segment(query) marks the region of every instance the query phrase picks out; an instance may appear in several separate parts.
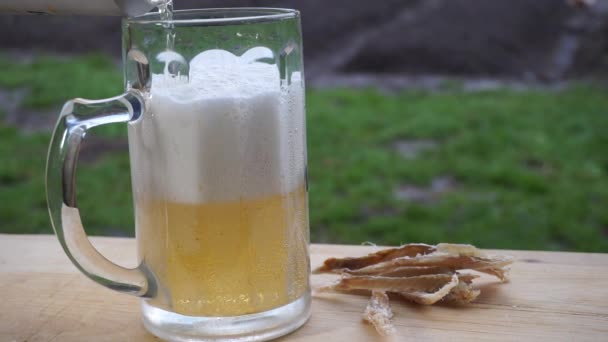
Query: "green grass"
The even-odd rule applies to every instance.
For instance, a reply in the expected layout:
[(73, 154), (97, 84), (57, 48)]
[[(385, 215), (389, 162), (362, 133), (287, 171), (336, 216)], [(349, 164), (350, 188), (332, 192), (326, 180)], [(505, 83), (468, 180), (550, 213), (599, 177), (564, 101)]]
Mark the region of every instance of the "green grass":
[[(561, 249), (592, 251), (608, 251), (608, 134), (608, 99), (605, 89), (574, 87), (558, 93), (497, 91), (471, 94), (460, 93), (438, 94), (405, 93), (397, 96), (384, 96), (372, 91), (356, 92), (348, 90), (310, 93), (308, 110), (313, 237), (323, 234), (329, 241), (350, 242), (370, 241), (392, 243), (415, 241), (443, 241), (470, 242), (487, 247)], [(395, 200), (393, 190), (402, 184), (428, 185), (432, 178), (450, 174), (458, 183), (457, 191), (447, 193), (438, 203), (423, 205)], [(412, 161), (403, 159), (389, 147), (398, 139), (434, 139), (441, 147)]]
[[(590, 251), (608, 252), (608, 98), (608, 87), (576, 85), (559, 92), (501, 90), (467, 94), (455, 88), (440, 94), (408, 92), (388, 96), (372, 90), (353, 90), (309, 91), (307, 99), (311, 229), (312, 240), (357, 244), (366, 241), (382, 244), (395, 244), (414, 241), (433, 243), (443, 241), (474, 243), (482, 247)], [(28, 134), (0, 123), (0, 232), (21, 233), (50, 233), (43, 186), (44, 157), (49, 134)], [(1, 75), (0, 88), (29, 87), (32, 91), (25, 104), (31, 108), (58, 106), (65, 99), (76, 96), (95, 98), (110, 96), (119, 92), (122, 83), (120, 74), (108, 60), (98, 55), (65, 60), (48, 58), (35, 61), (34, 68), (0, 59)], [(133, 234), (128, 158), (126, 152), (107, 155), (94, 162), (79, 165), (79, 203), (89, 234)], [(395, 199), (394, 190), (405, 185), (427, 186), (435, 177), (451, 176), (457, 186), (431, 203), (418, 203)], [(438, 147), (410, 160), (402, 158), (393, 147), (397, 140), (430, 139), (438, 143)], [(124, 135), (124, 127), (119, 125), (100, 134), (113, 137)]]
[(46, 108), (61, 104), (63, 100), (76, 97), (89, 98), (93, 99), (113, 96), (119, 94), (122, 88), (122, 76), (117, 67), (110, 59), (100, 55), (95, 54), (73, 59), (62, 59), (55, 57), (41, 57), (36, 59), (31, 63), (16, 63), (7, 58), (0, 55), (0, 88), (11, 89), (25, 87), (29, 90), (30, 94), (25, 100), (25, 106), (31, 108)]

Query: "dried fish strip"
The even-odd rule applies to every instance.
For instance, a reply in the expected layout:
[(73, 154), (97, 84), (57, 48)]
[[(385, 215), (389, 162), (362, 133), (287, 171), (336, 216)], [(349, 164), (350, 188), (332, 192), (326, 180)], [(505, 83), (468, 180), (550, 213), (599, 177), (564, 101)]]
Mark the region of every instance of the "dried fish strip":
[[(500, 267), (496, 267), (482, 268), (475, 269), (476, 271), (492, 275), (498, 278), (503, 282), (509, 281), (508, 280), (508, 276), (507, 278), (506, 274), (509, 270), (509, 268), (504, 266)], [(508, 263), (512, 263), (512, 261)]]
[(388, 336), (392, 335), (396, 332), (391, 320), (393, 313), (390, 306), (388, 297), (386, 293), (381, 291), (373, 291), (369, 302), (363, 314), (363, 319), (373, 325), (377, 332), (382, 336)]
[(457, 244), (441, 243), (436, 246), (437, 252), (444, 253), (452, 255), (468, 256), (481, 257), (486, 257), (485, 253), (484, 253), (474, 246), (469, 244)]
[(360, 258), (330, 258), (314, 273), (339, 273), (343, 276), (335, 284), (321, 288), (320, 291), (335, 291), (356, 293), (362, 290), (372, 291), (372, 297), (364, 313), (364, 319), (372, 323), (382, 336), (395, 331), (390, 320), (392, 314), (389, 304), (387, 293), (392, 293), (419, 304), (431, 305), (441, 301), (457, 304), (466, 304), (476, 299), (481, 291), (473, 287), (472, 283), (479, 275), (459, 272), (465, 270), (486, 273), (505, 281), (509, 265), (513, 262), (513, 258), (488, 256), (472, 245), (452, 244), (441, 244), (434, 246), (419, 244), (410, 244), (377, 252)]
[(407, 266), (435, 266), (448, 268), (455, 271), (465, 269), (479, 270), (483, 272), (488, 273), (506, 266), (512, 263), (512, 259), (508, 258), (492, 258), (494, 259), (468, 256), (454, 256), (441, 253), (425, 255), (417, 257), (403, 257), (380, 263), (362, 268), (359, 271), (363, 273), (375, 273), (377, 274), (390, 271), (398, 267)]
[(477, 298), (480, 294), (480, 290), (473, 288), (471, 284), (461, 280), (456, 287), (452, 288), (451, 291), (441, 300), (444, 302), (460, 305), (468, 304)]
[(426, 291), (398, 292), (397, 293), (406, 299), (422, 305), (432, 305), (439, 301), (450, 293), (459, 283), (458, 275), (454, 274), (449, 281), (439, 288), (431, 291), (431, 292)]
[(397, 278), (377, 276), (345, 276), (335, 284), (320, 289), (320, 291), (329, 291), (350, 292), (358, 290), (367, 290), (396, 293), (406, 299), (422, 305), (431, 305), (443, 299), (447, 301), (461, 304), (469, 302), (473, 300), (479, 295), (479, 291), (473, 289), (470, 285), (477, 275), (469, 274), (459, 274), (453, 273), (451, 274), (428, 275), (405, 278)]
[(399, 293), (404, 292), (412, 292), (419, 291), (432, 292), (442, 287), (446, 284), (455, 281), (452, 287), (457, 285), (459, 277), (455, 274), (434, 274), (432, 275), (425, 275), (412, 277), (400, 278), (377, 276), (344, 276), (336, 283), (328, 288), (333, 290), (340, 291), (365, 290), (373, 290)]
[(380, 270), (369, 269), (366, 271), (365, 269), (355, 270), (344, 270), (344, 273), (355, 275), (375, 275), (389, 277), (409, 277), (422, 275), (437, 274), (442, 274), (453, 273), (453, 270), (445, 267), (437, 266), (402, 266), (390, 270), (386, 270), (378, 269)]
[(458, 273), (458, 277), (460, 282), (464, 282), (466, 284), (471, 284), (473, 280), (479, 278), (479, 276), (474, 274), (464, 274)]
[(359, 269), (368, 266), (391, 260), (396, 258), (407, 257), (415, 257), (419, 255), (424, 255), (432, 253), (436, 251), (436, 247), (434, 246), (423, 244), (409, 244), (396, 248), (391, 248), (382, 250), (363, 257), (331, 258), (327, 259), (322, 266), (312, 272), (316, 274), (321, 273), (329, 273), (344, 270), (344, 269), (353, 270)]

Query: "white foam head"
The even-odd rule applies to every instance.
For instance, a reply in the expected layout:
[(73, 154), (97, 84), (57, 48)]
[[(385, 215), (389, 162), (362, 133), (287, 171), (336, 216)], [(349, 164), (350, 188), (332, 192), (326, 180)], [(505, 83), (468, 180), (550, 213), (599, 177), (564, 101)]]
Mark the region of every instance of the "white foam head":
[(298, 73), (292, 75), (292, 87), (281, 87), (278, 66), (255, 61), (273, 56), (271, 50), (259, 47), (248, 51), (240, 57), (223, 50), (209, 50), (201, 53), (190, 61), (189, 78), (169, 76), (165, 74), (153, 75), (150, 104), (150, 115), (144, 116), (140, 123), (131, 128), (129, 133), (133, 174), (135, 191), (165, 198), (176, 202), (195, 203), (262, 197), (291, 191), (304, 181), (305, 148), (304, 143), (303, 89)]

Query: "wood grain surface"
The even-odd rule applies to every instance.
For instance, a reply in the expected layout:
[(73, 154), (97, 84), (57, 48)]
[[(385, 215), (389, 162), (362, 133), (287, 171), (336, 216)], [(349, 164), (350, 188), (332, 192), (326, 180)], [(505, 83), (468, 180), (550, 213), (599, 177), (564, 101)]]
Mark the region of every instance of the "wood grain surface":
[[(556, 253), (548, 252), (492, 251), (496, 253), (514, 255), (517, 259), (511, 271), (511, 282), (502, 284), (487, 276), (475, 283), (483, 290), (481, 296), (471, 305), (464, 307), (438, 306), (424, 307), (393, 300), (394, 321), (398, 331), (396, 341), (608, 341), (608, 254)], [(159, 341), (156, 337), (146, 332), (140, 322), (139, 299), (103, 288), (79, 273), (64, 254), (55, 236), (0, 235), (0, 341)], [(361, 314), (367, 302), (364, 296), (322, 293), (313, 295), (313, 315), (305, 326), (280, 341), (356, 342), (361, 341), (381, 341), (373, 329), (361, 321)], [(127, 267), (135, 264), (135, 241), (131, 239), (95, 237), (91, 239), (96, 247), (110, 259)], [(369, 246), (311, 245), (312, 267), (318, 266), (326, 257), (362, 255), (377, 250)], [(316, 275), (312, 277), (313, 288), (332, 282), (332, 276)]]

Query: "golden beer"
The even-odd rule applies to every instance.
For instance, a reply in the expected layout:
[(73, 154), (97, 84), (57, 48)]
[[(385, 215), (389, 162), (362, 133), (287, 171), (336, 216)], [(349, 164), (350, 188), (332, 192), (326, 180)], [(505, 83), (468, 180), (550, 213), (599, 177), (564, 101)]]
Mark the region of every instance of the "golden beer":
[(159, 287), (157, 297), (151, 300), (150, 304), (185, 315), (196, 316), (235, 316), (265, 311), (285, 305), (301, 297), (308, 288), (309, 263), (307, 254), (308, 234), (308, 220), (306, 206), (306, 189), (302, 186), (289, 193), (235, 201), (192, 204), (153, 200), (136, 200), (136, 217), (138, 230), (140, 259), (158, 278)]

